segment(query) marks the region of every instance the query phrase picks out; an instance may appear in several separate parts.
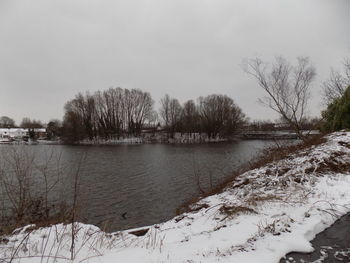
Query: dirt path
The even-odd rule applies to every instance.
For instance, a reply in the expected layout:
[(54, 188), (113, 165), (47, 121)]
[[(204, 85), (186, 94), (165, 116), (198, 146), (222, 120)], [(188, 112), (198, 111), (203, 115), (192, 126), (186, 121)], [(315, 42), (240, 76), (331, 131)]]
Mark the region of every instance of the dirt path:
[(315, 251), (311, 253), (298, 253), (294, 252), (287, 254), (284, 258), (280, 260), (280, 263), (314, 262), (318, 263), (350, 262), (350, 213), (337, 220), (331, 227), (318, 234), (315, 238), (311, 243), (315, 249)]

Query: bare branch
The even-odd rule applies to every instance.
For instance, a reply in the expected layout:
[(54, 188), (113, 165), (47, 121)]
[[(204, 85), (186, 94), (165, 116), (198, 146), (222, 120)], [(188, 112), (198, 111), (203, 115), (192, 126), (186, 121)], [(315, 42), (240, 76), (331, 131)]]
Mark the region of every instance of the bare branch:
[(259, 58), (247, 60), (244, 68), (245, 72), (251, 75), (257, 80), (258, 84), (268, 95), (258, 100), (264, 105), (267, 106), (276, 112), (293, 127), (299, 138), (303, 139), (304, 137), (301, 129), (301, 125), (307, 111), (307, 103), (310, 97), (309, 88), (316, 74), (315, 68), (310, 63), (309, 58), (305, 57), (298, 57), (296, 66), (291, 65), (286, 59), (280, 56), (275, 59), (274, 63), (270, 64), (265, 63)]

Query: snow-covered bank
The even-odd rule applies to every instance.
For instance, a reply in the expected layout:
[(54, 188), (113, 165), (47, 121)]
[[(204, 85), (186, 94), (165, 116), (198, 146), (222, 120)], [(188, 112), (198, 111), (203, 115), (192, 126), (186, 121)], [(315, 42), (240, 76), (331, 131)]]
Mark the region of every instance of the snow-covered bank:
[(230, 140), (228, 139), (218, 137), (214, 138), (208, 138), (207, 135), (197, 133), (195, 134), (186, 134), (176, 133), (172, 139), (165, 134), (161, 136), (143, 137), (134, 137), (114, 139), (103, 139), (83, 140), (78, 143), (81, 145), (109, 145), (132, 144), (155, 143), (174, 144), (192, 144), (211, 143), (226, 142)]
[(285, 159), (242, 174), (223, 193), (207, 197), (191, 207), (193, 211), (179, 216), (165, 223), (137, 229), (118, 232), (110, 234), (100, 231), (97, 227), (83, 224), (74, 224), (74, 247), (72, 251), (72, 225), (58, 225), (28, 232), (28, 227), (0, 241), (0, 261), (25, 262), (68, 262), (71, 255), (75, 258), (74, 262), (230, 262), (276, 262), (287, 253), (291, 251), (313, 251), (309, 241), (319, 232), (329, 226), (340, 216), (350, 211), (350, 133), (341, 132), (330, 135), (325, 143), (297, 153)]
[(83, 140), (78, 143), (81, 145), (109, 145), (128, 144), (138, 144), (145, 143), (145, 141), (143, 138), (139, 137), (132, 137), (128, 138), (112, 139), (103, 139), (87, 140)]

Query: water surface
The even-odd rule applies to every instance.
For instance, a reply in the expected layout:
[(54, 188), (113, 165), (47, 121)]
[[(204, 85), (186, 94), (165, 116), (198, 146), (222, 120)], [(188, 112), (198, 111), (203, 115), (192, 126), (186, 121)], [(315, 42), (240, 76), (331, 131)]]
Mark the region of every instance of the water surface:
[[(177, 207), (194, 197), (200, 194), (200, 188), (207, 190), (221, 182), (242, 164), (253, 160), (260, 150), (272, 145), (272, 141), (250, 140), (227, 143), (184, 145), (151, 144), (133, 145), (103, 146), (73, 146), (57, 145), (53, 146), (43, 145), (24, 146), (37, 154), (38, 158), (47, 159), (47, 152), (53, 151), (61, 153), (61, 162), (66, 167), (79, 164), (84, 155), (79, 174), (79, 202), (81, 209), (82, 220), (87, 223), (95, 224), (99, 226), (106, 226), (112, 231), (142, 226), (161, 222), (171, 218), (175, 215)], [(61, 176), (60, 187), (61, 198), (71, 200), (74, 181), (74, 172), (70, 172), (68, 177)], [(38, 183), (38, 188), (43, 187), (42, 183)], [(200, 187), (197, 185), (200, 180)]]

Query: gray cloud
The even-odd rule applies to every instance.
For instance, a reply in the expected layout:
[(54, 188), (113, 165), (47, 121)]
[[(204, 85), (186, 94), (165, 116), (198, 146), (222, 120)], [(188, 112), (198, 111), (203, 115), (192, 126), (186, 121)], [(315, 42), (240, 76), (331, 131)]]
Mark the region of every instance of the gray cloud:
[(137, 0), (133, 1), (91, 0), (1, 0), (0, 5), (0, 115), (10, 115), (18, 121), (25, 116), (45, 120), (62, 117), (64, 103), (80, 91), (93, 91), (114, 86), (126, 88), (139, 88), (150, 92), (157, 102), (166, 92), (182, 101), (211, 93), (224, 93), (233, 97), (251, 119), (275, 118), (272, 112), (257, 103), (257, 99), (264, 94), (252, 79), (243, 72), (240, 65), (243, 59), (258, 55), (267, 60), (272, 60), (275, 55), (282, 54), (291, 60), (300, 55), (309, 55), (318, 71), (318, 78), (314, 86), (311, 113), (315, 115), (320, 111), (320, 82), (327, 78), (330, 67), (339, 65), (342, 58), (349, 55), (350, 41), (350, 1), (346, 0), (234, 0), (175, 0)]

